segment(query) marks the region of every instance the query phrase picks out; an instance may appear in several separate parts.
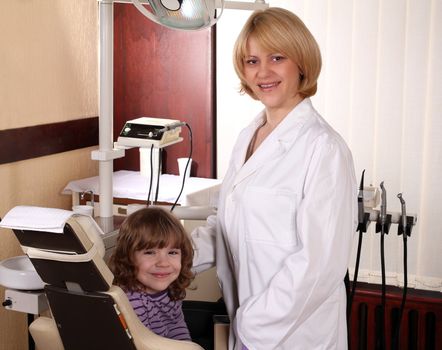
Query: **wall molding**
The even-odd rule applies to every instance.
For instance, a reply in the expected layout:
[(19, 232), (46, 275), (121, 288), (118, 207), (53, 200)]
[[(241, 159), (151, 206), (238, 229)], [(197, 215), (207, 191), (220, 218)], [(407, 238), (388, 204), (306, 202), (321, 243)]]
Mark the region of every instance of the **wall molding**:
[(98, 116), (55, 123), (4, 130), (0, 130), (0, 164), (8, 163), (30, 159), (87, 147), (98, 145)]

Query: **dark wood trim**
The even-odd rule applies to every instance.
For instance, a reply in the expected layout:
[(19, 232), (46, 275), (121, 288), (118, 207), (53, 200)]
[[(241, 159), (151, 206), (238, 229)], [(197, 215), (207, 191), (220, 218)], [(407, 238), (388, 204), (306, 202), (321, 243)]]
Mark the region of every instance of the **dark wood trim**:
[(4, 164), (68, 151), (98, 145), (98, 117), (90, 117), (62, 122), (12, 129), (0, 130), (0, 164)]
[[(409, 299), (416, 299), (429, 301), (431, 303), (436, 303), (442, 305), (442, 293), (437, 291), (417, 289), (409, 287), (408, 286), (407, 295)], [(376, 284), (363, 282), (358, 282), (356, 289), (356, 293), (361, 297), (376, 297), (380, 295), (382, 286), (380, 284)], [(399, 287), (387, 285), (386, 288), (386, 294), (390, 299), (394, 299), (397, 301), (401, 301), (402, 297), (403, 289)]]

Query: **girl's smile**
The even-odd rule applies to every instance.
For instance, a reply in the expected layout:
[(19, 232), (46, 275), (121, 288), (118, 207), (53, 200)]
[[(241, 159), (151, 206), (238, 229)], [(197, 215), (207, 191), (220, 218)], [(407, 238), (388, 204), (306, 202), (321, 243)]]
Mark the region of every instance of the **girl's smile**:
[(163, 248), (152, 248), (136, 251), (134, 256), (134, 260), (137, 267), (137, 279), (144, 287), (145, 292), (152, 294), (163, 291), (168, 288), (168, 286), (178, 278), (181, 268), (181, 250), (171, 246)]

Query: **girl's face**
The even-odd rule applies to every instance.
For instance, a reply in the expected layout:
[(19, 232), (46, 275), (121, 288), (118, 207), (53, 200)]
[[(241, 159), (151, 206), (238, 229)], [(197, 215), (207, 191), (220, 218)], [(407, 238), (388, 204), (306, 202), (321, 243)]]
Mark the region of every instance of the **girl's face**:
[(145, 287), (144, 291), (150, 294), (158, 293), (167, 289), (170, 284), (178, 278), (181, 270), (181, 250), (171, 246), (163, 248), (152, 248), (136, 251), (134, 255), (134, 262), (137, 268), (136, 279)]
[(295, 107), (302, 99), (298, 92), (300, 71), (296, 62), (278, 52), (270, 52), (263, 48), (253, 35), (247, 40), (247, 54), (244, 60), (244, 74), (247, 84), (267, 109), (287, 113)]

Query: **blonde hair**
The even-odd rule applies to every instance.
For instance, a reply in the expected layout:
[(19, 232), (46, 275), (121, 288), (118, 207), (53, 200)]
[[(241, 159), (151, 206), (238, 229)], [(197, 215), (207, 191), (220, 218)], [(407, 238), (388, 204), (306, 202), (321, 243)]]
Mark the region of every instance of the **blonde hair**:
[(247, 41), (252, 36), (256, 39), (263, 48), (271, 52), (280, 53), (284, 55), (297, 64), (300, 70), (300, 74), (299, 92), (302, 97), (309, 97), (314, 95), (317, 90), (317, 80), (320, 73), (322, 61), (319, 47), (314, 37), (299, 17), (287, 10), (275, 7), (264, 10), (255, 11), (246, 22), (235, 43), (233, 55), (233, 62), (235, 70), (240, 80), (240, 92), (249, 94), (252, 98), (257, 99), (251, 88), (247, 85), (244, 74), (244, 59), (247, 55)]

